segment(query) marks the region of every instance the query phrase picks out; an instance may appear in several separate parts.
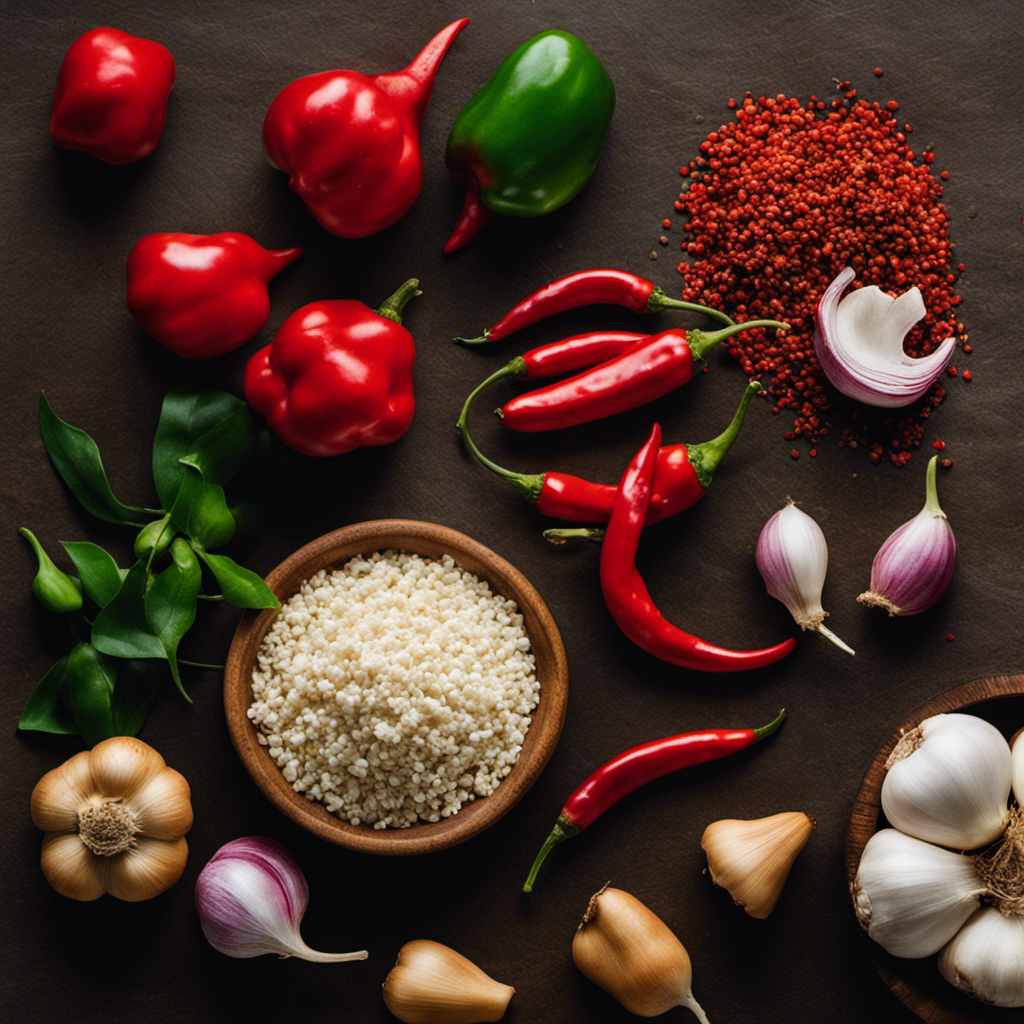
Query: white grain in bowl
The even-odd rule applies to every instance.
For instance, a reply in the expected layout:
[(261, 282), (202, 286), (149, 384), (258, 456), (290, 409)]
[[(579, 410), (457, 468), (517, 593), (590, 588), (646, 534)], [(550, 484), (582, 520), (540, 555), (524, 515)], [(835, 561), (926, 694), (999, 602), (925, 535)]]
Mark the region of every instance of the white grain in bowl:
[(404, 827), (421, 821), (436, 822), (458, 811), (468, 801), (491, 794), (517, 761), (540, 692), (533, 657), (521, 614), (513, 601), (493, 593), (486, 582), (457, 566), (447, 554), (439, 560), (391, 550), (352, 558), (338, 569), (318, 571), (285, 603), (260, 645), (252, 678), (253, 701), (247, 715), (259, 729), (258, 738), (294, 789), (353, 825)]

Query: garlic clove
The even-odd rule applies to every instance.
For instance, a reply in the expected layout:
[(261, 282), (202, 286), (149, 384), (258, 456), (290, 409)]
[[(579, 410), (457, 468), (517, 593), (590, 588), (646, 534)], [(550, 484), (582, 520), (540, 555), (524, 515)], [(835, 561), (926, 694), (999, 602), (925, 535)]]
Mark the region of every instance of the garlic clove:
[(87, 849), (76, 834), (69, 832), (45, 834), (41, 854), (41, 867), (46, 879), (57, 892), (69, 898), (82, 901), (96, 900), (106, 892), (104, 864), (104, 859), (96, 856)]
[(428, 940), (414, 940), (402, 946), (394, 967), (385, 981), (383, 988), (384, 1000), (391, 1013), (406, 1024), (473, 1024), (498, 1021), (502, 1018), (515, 989), (494, 980), (470, 960), (445, 945)]
[(933, 845), (890, 828), (875, 833), (865, 846), (851, 890), (858, 919), (870, 937), (895, 957), (917, 958), (933, 955), (952, 938), (979, 906), (979, 900), (987, 888), (970, 858)]
[(692, 994), (692, 965), (687, 951), (669, 927), (645, 905), (628, 893), (606, 886), (592, 897), (572, 944), (573, 961), (583, 974), (611, 995), (630, 1012), (643, 1017), (659, 1016), (676, 1006), (687, 1006), (702, 1024), (709, 1024), (706, 1016)]
[(188, 851), (186, 840), (182, 838), (172, 842), (136, 835), (135, 845), (117, 856), (109, 858), (106, 867), (106, 888), (109, 893), (119, 899), (132, 902), (150, 899), (164, 892), (176, 883), (184, 872)]
[(79, 809), (89, 802), (92, 783), (89, 762), (90, 751), (82, 751), (44, 775), (35, 786), (31, 798), (30, 806), (32, 819), (36, 826), (46, 832), (69, 831), (77, 829)]
[(131, 808), (134, 813), (139, 835), (167, 841), (178, 839), (190, 830), (193, 820), (189, 785), (180, 774), (172, 769), (167, 768), (151, 778), (131, 797)]
[(941, 952), (938, 962), (940, 973), (955, 987), (979, 1000), (1000, 1007), (1024, 1007), (1024, 918), (1017, 915), (1007, 916), (994, 907), (986, 907), (977, 911)]
[(703, 834), (701, 845), (707, 855), (709, 869), (713, 883), (726, 889), (735, 902), (754, 918), (765, 919), (775, 907), (795, 859), (808, 840), (816, 824), (806, 813), (793, 811), (753, 820), (724, 819), (710, 824)]
[(975, 716), (955, 713), (935, 715), (901, 737), (886, 763), (887, 771), (881, 787), (881, 804), (887, 820), (900, 831), (920, 839), (959, 850), (972, 850), (991, 842), (1003, 832), (1009, 819), (1008, 799), (1012, 780), (1012, 759), (1007, 742), (993, 725)]
[(1015, 799), (1019, 806), (1024, 807), (1024, 742), (1021, 742), (1021, 737), (1024, 731), (1019, 731), (1011, 739), (1012, 787)]
[(95, 788), (102, 796), (128, 799), (149, 780), (166, 767), (163, 757), (146, 743), (131, 737), (116, 736), (95, 745), (89, 753), (90, 771)]

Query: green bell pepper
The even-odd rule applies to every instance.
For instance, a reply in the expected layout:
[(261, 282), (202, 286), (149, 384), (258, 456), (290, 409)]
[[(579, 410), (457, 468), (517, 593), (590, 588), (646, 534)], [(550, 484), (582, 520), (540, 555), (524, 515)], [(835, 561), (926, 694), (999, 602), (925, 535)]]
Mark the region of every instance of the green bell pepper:
[(453, 124), (447, 143), (446, 162), (451, 173), (468, 191), (462, 214), (444, 250), (451, 253), (469, 241), (485, 223), (491, 211), (518, 216), (540, 216), (558, 209), (575, 196), (592, 175), (614, 111), (615, 91), (611, 78), (595, 54), (578, 38), (564, 31), (552, 30), (534, 36), (505, 58), (488, 82), (464, 107)]

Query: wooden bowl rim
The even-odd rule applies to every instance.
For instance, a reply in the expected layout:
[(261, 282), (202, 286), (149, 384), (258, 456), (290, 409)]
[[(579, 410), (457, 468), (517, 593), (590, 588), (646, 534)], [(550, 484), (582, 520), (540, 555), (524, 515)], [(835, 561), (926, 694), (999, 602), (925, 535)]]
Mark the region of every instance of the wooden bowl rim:
[(437, 559), (448, 553), (459, 566), (485, 580), (493, 591), (514, 599), (526, 625), (542, 688), (519, 759), (491, 796), (476, 798), (450, 817), (439, 822), (417, 824), (401, 829), (376, 830), (367, 826), (352, 826), (294, 790), (256, 738), (257, 732), (245, 713), (251, 702), (251, 673), (260, 644), (278, 610), (247, 611), (236, 629), (227, 658), (224, 676), (224, 706), (230, 738), (245, 768), (263, 794), (290, 819), (320, 838), (362, 852), (390, 855), (406, 855), (435, 852), (468, 840), (499, 820), (517, 803), (541, 774), (560, 736), (568, 698), (568, 672), (564, 648), (556, 623), (540, 595), (521, 572), (485, 545), (452, 528), (417, 520), (387, 519), (356, 523), (317, 537), (281, 562), (265, 579), (269, 587), (282, 602), (319, 569), (342, 564), (357, 555), (393, 549)]
[[(878, 818), (881, 812), (880, 795), (885, 763), (902, 734), (935, 714), (965, 711), (970, 707), (1009, 697), (1024, 696), (1024, 675), (1004, 675), (984, 678), (961, 684), (934, 696), (920, 705), (906, 717), (881, 746), (869, 765), (855, 799), (846, 841), (845, 856), (848, 882), (852, 888), (864, 847), (869, 839), (878, 829)], [(943, 985), (938, 991), (949, 998), (937, 999), (916, 989), (900, 972), (899, 965), (908, 961), (892, 956), (866, 935), (858, 924), (871, 959), (880, 976), (897, 998), (920, 1018), (932, 1024), (994, 1024), (999, 1021), (1014, 1024), (1024, 1021), (1024, 1009), (995, 1008), (970, 998), (939, 978)]]

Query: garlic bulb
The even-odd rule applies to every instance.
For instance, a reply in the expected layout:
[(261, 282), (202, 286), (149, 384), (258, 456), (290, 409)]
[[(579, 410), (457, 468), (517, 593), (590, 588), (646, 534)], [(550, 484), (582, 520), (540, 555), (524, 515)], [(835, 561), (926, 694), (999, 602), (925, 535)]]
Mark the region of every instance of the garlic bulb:
[(977, 911), (942, 951), (938, 961), (939, 970), (946, 979), (957, 988), (976, 998), (999, 1007), (1024, 1007), (1024, 917), (1005, 915), (992, 906)]
[(857, 600), (866, 605), (884, 608), (892, 617), (918, 614), (932, 607), (943, 595), (951, 582), (955, 565), (957, 549), (953, 532), (938, 502), (936, 480), (938, 456), (933, 456), (929, 462), (926, 475), (926, 503), (918, 515), (901, 526), (889, 536), (877, 553), (872, 565), (869, 590), (858, 596)]
[(851, 890), (858, 919), (871, 938), (894, 956), (916, 958), (928, 956), (936, 952), (952, 938), (979, 906), (979, 898), (986, 890), (986, 885), (976, 871), (971, 858), (943, 849), (890, 828), (874, 834), (865, 846)]
[(754, 918), (765, 919), (775, 906), (795, 859), (806, 843), (816, 824), (806, 813), (793, 811), (748, 821), (729, 819), (720, 820), (709, 825), (703, 834), (701, 845), (706, 853), (712, 881), (726, 890), (736, 903)]
[(708, 1019), (691, 992), (692, 970), (690, 959), (685, 949), (667, 925), (636, 898), (622, 891), (607, 886), (593, 896), (573, 941), (572, 950), (574, 962), (584, 975), (615, 998), (630, 1012), (643, 1017), (659, 1016), (676, 1006), (688, 1006), (702, 1024), (708, 1024)]
[(888, 821), (899, 830), (917, 838), (960, 850), (972, 850), (996, 839), (1005, 829), (1009, 816), (1007, 801), (1011, 786), (1012, 760), (1007, 742), (993, 725), (975, 716), (963, 714), (940, 714), (927, 719), (900, 739), (886, 763), (887, 772), (881, 788), (881, 804)]
[(852, 656), (855, 652), (824, 625), (823, 621), (827, 614), (822, 607), (821, 598), (828, 562), (827, 545), (820, 526), (789, 499), (786, 506), (770, 518), (760, 533), (755, 552), (755, 562), (770, 595), (783, 603), (803, 630), (815, 630)]
[(108, 893), (125, 902), (149, 899), (167, 890), (181, 877), (189, 851), (184, 837), (193, 823), (189, 785), (150, 745), (131, 737), (118, 736), (104, 740), (90, 750), (79, 753), (41, 778), (31, 795), (31, 815), (36, 825), (45, 831), (40, 864), (47, 879), (58, 892), (75, 900), (90, 901)]
[(855, 278), (855, 271), (846, 267), (824, 291), (816, 310), (814, 346), (816, 355), (828, 379), (843, 395), (872, 406), (890, 408), (904, 407), (921, 398), (942, 372), (952, 356), (956, 339), (946, 339), (930, 355), (912, 359), (903, 349), (904, 338), (913, 326), (927, 314), (919, 289), (914, 287), (895, 300), (874, 286), (867, 286), (841, 296)]
[(1010, 740), (1012, 771), (1012, 788), (1017, 804), (1024, 807), (1024, 744), (1021, 740), (1024, 730), (1015, 734)]
[(296, 862), (284, 847), (270, 839), (253, 837), (234, 840), (221, 847), (202, 870), (196, 882), (195, 899), (204, 935), (213, 947), (228, 956), (244, 959), (270, 953), (283, 957), (293, 956), (313, 962), (336, 962), (366, 959), (367, 951), (339, 954), (322, 953), (308, 948), (298, 931), (308, 903), (308, 885)]
[(389, 1010), (405, 1024), (475, 1024), (501, 1020), (516, 989), (494, 980), (468, 959), (445, 945), (427, 940), (415, 940), (405, 944), (399, 952), (396, 964), (384, 982), (383, 990), (384, 1000)]

